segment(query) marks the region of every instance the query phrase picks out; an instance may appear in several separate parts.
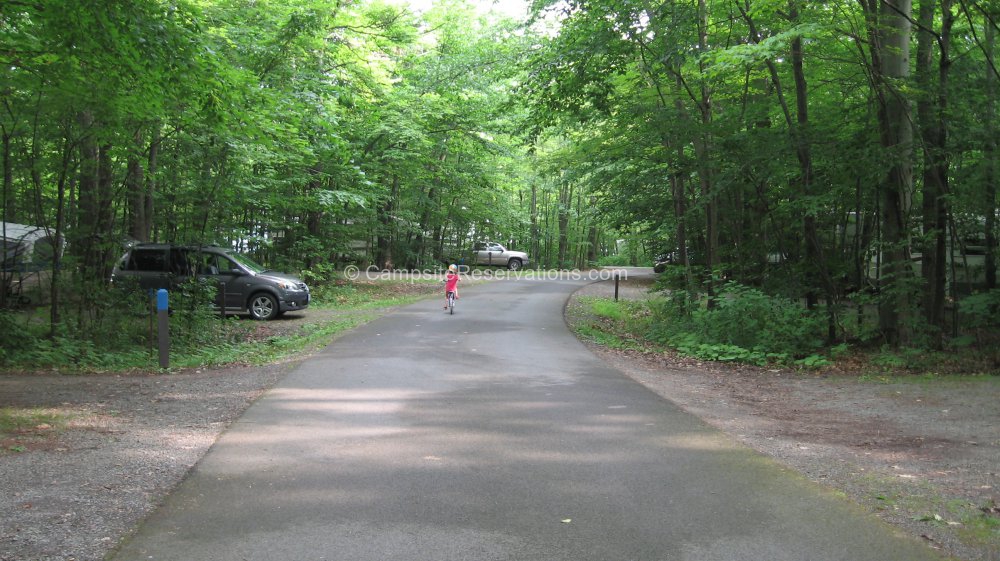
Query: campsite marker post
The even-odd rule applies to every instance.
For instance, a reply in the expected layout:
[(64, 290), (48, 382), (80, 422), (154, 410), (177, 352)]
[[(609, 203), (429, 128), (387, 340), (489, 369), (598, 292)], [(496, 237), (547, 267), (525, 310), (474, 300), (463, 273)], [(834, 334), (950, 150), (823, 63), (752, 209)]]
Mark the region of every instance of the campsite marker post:
[(158, 289), (157, 294), (158, 341), (159, 345), (159, 366), (164, 369), (169, 368), (169, 350), (170, 344), (169, 329), (168, 306), (168, 291), (164, 289)]

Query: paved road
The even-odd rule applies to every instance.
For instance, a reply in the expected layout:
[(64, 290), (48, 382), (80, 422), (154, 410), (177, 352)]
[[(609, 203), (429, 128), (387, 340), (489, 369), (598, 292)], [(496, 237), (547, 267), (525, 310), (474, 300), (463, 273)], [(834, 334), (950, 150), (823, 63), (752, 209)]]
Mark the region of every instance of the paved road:
[(900, 537), (876, 519), (741, 446), (595, 359), (566, 329), (561, 313), (568, 294), (583, 282), (499, 281), (464, 289), (454, 316), (445, 315), (438, 300), (417, 303), (349, 334), (301, 365), (227, 431), (183, 484), (120, 550), (115, 560), (572, 561), (865, 561), (915, 561), (938, 559), (924, 544)]

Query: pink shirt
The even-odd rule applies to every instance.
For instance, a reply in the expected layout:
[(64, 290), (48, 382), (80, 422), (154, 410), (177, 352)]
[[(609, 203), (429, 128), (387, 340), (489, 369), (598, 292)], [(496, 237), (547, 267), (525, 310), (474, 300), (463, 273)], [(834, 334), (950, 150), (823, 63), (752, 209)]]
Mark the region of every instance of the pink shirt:
[(449, 272), (446, 277), (446, 292), (455, 291), (459, 280), (459, 275), (455, 274)]

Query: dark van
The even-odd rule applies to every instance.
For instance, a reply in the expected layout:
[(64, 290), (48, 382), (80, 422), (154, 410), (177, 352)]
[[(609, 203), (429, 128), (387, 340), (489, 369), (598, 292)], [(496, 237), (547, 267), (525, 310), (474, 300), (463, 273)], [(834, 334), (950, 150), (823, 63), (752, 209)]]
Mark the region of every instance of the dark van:
[(248, 314), (256, 320), (271, 320), (286, 312), (305, 309), (311, 300), (308, 286), (298, 278), (283, 273), (267, 270), (247, 257), (230, 249), (212, 246), (179, 246), (167, 244), (137, 244), (124, 254), (113, 270), (112, 281), (134, 279), (141, 288), (172, 290), (180, 284), (193, 278), (205, 279), (216, 283), (220, 287), (215, 306), (223, 307), (227, 313)]

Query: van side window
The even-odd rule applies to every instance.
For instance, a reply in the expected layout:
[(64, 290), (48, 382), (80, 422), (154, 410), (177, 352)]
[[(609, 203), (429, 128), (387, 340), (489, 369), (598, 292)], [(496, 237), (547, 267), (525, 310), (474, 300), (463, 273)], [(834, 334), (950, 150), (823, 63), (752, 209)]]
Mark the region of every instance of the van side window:
[(188, 250), (181, 248), (172, 248), (170, 252), (171, 258), (171, 272), (179, 276), (187, 276), (191, 275), (192, 269), (191, 264), (188, 259)]
[(127, 270), (160, 272), (167, 272), (168, 268), (167, 254), (164, 250), (144, 249), (134, 249), (131, 253), (127, 266)]
[(202, 252), (195, 253), (189, 253), (188, 257), (197, 274), (204, 275), (218, 275), (218, 269), (216, 265), (216, 257), (214, 254)]

